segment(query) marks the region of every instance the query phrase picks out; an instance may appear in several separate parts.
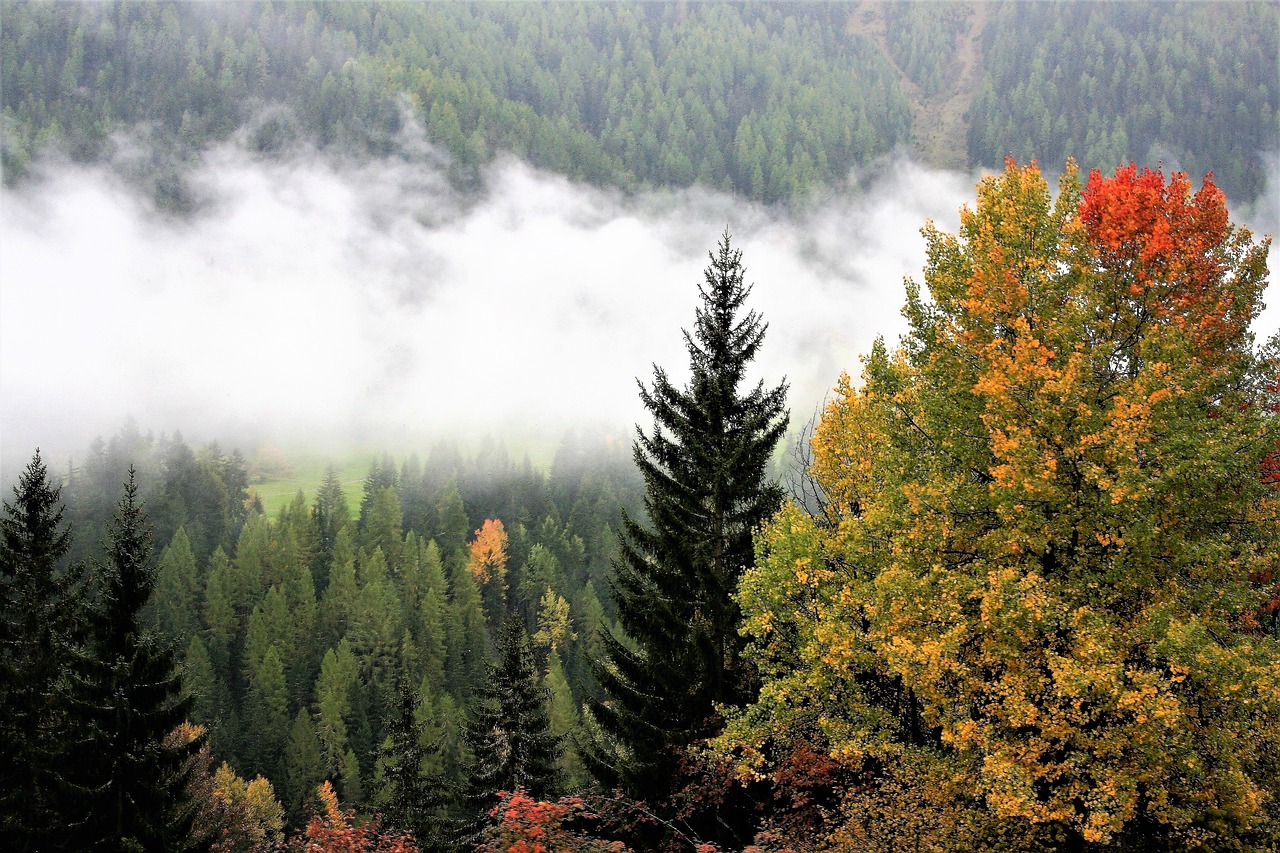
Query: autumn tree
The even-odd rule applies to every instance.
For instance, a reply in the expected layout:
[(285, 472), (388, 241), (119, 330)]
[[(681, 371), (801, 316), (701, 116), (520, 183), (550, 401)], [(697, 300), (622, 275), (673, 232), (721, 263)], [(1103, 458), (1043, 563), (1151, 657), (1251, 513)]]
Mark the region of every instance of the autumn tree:
[(362, 822), (357, 820), (353, 811), (342, 809), (330, 783), (325, 781), (316, 792), (322, 808), (309, 822), (303, 831), (292, 837), (280, 849), (286, 853), (417, 853), (418, 849), (407, 834), (393, 831), (383, 831), (375, 821)]
[(1186, 177), (1125, 167), (1108, 179), (1094, 172), (1082, 190), (1070, 164), (1055, 199), (1036, 167), (1012, 164), (979, 185), (977, 207), (963, 212), (958, 236), (927, 226), (926, 291), (908, 281), (908, 334), (895, 351), (878, 341), (865, 362), (860, 386), (843, 378), (814, 435), (812, 471), (825, 500), (813, 516), (789, 505), (767, 527), (739, 591), (751, 656), (764, 677), (759, 700), (734, 718), (717, 744), (743, 777), (777, 779), (796, 749), (809, 748), (828, 764), (829, 819), (805, 835), (806, 849), (1097, 850), (1267, 849), (1280, 839), (1280, 689), (1277, 638), (1260, 635), (1246, 620), (1264, 593), (1252, 579), (1278, 559), (1277, 499), (1258, 474), (1278, 435), (1265, 402), (1278, 365), (1256, 349), (1248, 326), (1261, 308), (1268, 245), (1229, 223), (1222, 194), (1208, 177), (1194, 194)]
[(480, 529), (476, 531), (469, 548), (469, 568), (481, 590), (488, 624), (495, 629), (501, 624), (506, 610), (507, 578), (507, 556), (508, 536), (501, 520), (497, 519), (486, 519)]
[(747, 370), (763, 343), (766, 326), (756, 311), (742, 313), (750, 291), (738, 251), (725, 233), (705, 270), (693, 332), (684, 334), (692, 374), (686, 387), (678, 388), (658, 366), (651, 387), (640, 386), (641, 400), (655, 421), (649, 434), (638, 428), (633, 457), (644, 479), (647, 524), (625, 515), (613, 594), (625, 639), (606, 637), (607, 660), (596, 672), (607, 698), (592, 705), (593, 714), (618, 748), (596, 750), (592, 770), (602, 781), (621, 784), (630, 794), (656, 803), (671, 794), (685, 747), (717, 732), (717, 705), (741, 705), (755, 696), (752, 668), (741, 658), (742, 638), (738, 635), (739, 607), (731, 596), (739, 576), (753, 564), (752, 532), (776, 511), (783, 493), (767, 476), (771, 456), (787, 425), (784, 384), (767, 390), (761, 380), (744, 392)]
[(490, 820), (481, 834), (475, 849), (479, 853), (630, 853), (630, 849), (620, 842), (600, 840), (582, 829), (596, 823), (597, 816), (580, 797), (569, 797), (553, 802), (536, 800), (523, 790), (499, 793), (499, 801), (490, 811)]

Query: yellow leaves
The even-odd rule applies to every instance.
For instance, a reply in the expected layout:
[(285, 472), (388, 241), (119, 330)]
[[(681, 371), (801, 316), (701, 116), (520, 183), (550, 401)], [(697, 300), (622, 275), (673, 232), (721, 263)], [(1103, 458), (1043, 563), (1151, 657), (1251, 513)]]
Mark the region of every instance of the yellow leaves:
[(227, 763), (223, 762), (214, 775), (214, 795), (235, 818), (236, 822), (252, 843), (254, 849), (271, 849), (280, 836), (284, 818), (283, 809), (276, 797), (270, 781), (260, 775), (248, 783), (236, 774)]
[(501, 520), (495, 519), (486, 519), (481, 528), (475, 532), (475, 537), (470, 545), (470, 555), (469, 566), (472, 573), (481, 584), (497, 583), (504, 584), (507, 558), (506, 550), (508, 538)]
[(324, 818), (333, 829), (344, 829), (346, 825), (345, 815), (341, 811), (336, 793), (329, 780), (325, 780), (316, 792), (321, 805), (321, 810)]
[[(1239, 617), (1260, 595), (1247, 578), (1280, 570), (1276, 497), (1247, 484), (1252, 454), (1275, 448), (1275, 425), (1253, 411), (1235, 388), (1257, 387), (1243, 371), (1230, 384), (1160, 337), (1178, 331), (1108, 327), (1114, 300), (1128, 298), (1094, 267), (1074, 205), (1080, 194), (1072, 176), (1055, 204), (1036, 169), (1015, 167), (984, 183), (958, 237), (927, 229), (929, 305), (909, 294), (910, 345), (893, 354), (880, 343), (867, 360), (859, 389), (844, 375), (813, 436), (813, 474), (831, 501), (820, 523), (789, 506), (757, 538), (757, 566), (742, 578), (738, 596), (753, 656), (765, 678), (760, 704), (731, 724), (738, 743), (758, 748), (767, 766), (773, 745), (813, 733), (849, 768), (874, 755), (884, 777), (863, 793), (868, 813), (904, 816), (899, 803), (929, 803), (940, 826), (964, 810), (937, 792), (958, 790), (984, 817), (1017, 818), (1030, 827), (1053, 821), (1098, 844), (1118, 845), (1140, 809), (1177, 839), (1210, 811), (1242, 826), (1262, 819), (1257, 755), (1280, 752), (1280, 645)], [(861, 692), (866, 682), (893, 684), (918, 707), (918, 725), (941, 732), (942, 747), (921, 750), (902, 743), (897, 716)]]

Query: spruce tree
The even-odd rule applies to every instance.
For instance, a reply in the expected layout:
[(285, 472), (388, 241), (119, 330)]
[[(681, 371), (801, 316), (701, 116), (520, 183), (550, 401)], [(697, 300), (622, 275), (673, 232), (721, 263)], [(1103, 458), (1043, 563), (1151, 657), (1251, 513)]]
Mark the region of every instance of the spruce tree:
[(548, 709), (548, 693), (542, 688), (525, 629), (515, 616), (505, 622), (497, 647), (498, 661), (489, 663), (486, 681), (477, 688), (472, 713), (465, 726), (465, 738), (475, 757), (466, 778), (465, 802), (474, 818), (484, 814), (498, 791), (526, 790), (534, 799), (545, 799), (557, 793), (561, 740), (552, 733)]
[(0, 848), (19, 851), (46, 848), (58, 844), (51, 830), (67, 823), (60, 802), (67, 788), (63, 765), (69, 728), (67, 692), (72, 685), (66, 677), (85, 637), (82, 572), (59, 566), (70, 549), (70, 534), (63, 528), (60, 489), (52, 484), (38, 450), (14, 487), (14, 503), (4, 501), (4, 518), (0, 520), (0, 662)]
[(745, 284), (740, 251), (732, 248), (726, 232), (704, 273), (693, 333), (684, 332), (691, 374), (687, 387), (678, 388), (656, 364), (651, 388), (640, 383), (640, 398), (655, 421), (648, 435), (638, 427), (632, 455), (645, 481), (648, 527), (625, 513), (613, 594), (621, 627), (629, 642), (608, 632), (605, 637), (606, 661), (597, 663), (597, 676), (607, 696), (592, 703), (592, 712), (614, 744), (597, 746), (591, 757), (592, 772), (605, 783), (618, 784), (635, 797), (659, 803), (671, 793), (683, 748), (716, 732), (716, 704), (741, 705), (753, 698), (755, 678), (741, 660), (742, 640), (738, 633), (739, 609), (732, 597), (738, 577), (753, 563), (752, 532), (777, 511), (783, 492), (766, 474), (773, 453), (786, 428), (785, 383), (767, 390), (761, 380), (745, 394), (739, 390), (764, 338), (766, 325), (755, 311), (741, 313), (751, 287)]
[(424, 738), (424, 726), (418, 721), (418, 709), (422, 703), (418, 694), (409, 685), (406, 674), (402, 672), (396, 680), (396, 691), (386, 726), (387, 735), (379, 750), (377, 788), (373, 802), (387, 827), (409, 833), (423, 849), (436, 846), (442, 829), (439, 813), (445, 802), (443, 780), (424, 771), (428, 761), (441, 745), (438, 739), (433, 743)]
[(142, 616), (156, 584), (151, 554), (151, 533), (139, 501), (132, 467), (109, 536), (108, 560), (101, 570), (101, 601), (95, 613), (87, 670), (90, 728), (77, 740), (86, 746), (77, 760), (84, 763), (89, 818), (78, 828), (75, 848), (111, 850), (184, 850), (193, 846), (191, 832), (196, 809), (186, 795), (189, 760), (204, 744), (201, 736), (180, 745), (165, 739), (188, 718), (192, 705), (170, 646)]

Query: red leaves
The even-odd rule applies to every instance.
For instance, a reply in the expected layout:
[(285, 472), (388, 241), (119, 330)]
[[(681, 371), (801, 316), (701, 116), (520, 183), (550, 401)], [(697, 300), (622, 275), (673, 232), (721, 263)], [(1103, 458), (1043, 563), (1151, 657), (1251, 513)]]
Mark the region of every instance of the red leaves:
[(476, 853), (630, 853), (623, 843), (602, 841), (577, 832), (569, 826), (575, 821), (592, 821), (596, 818), (580, 797), (566, 797), (556, 802), (537, 801), (520, 789), (513, 793), (499, 792), (500, 803), (490, 811), (491, 824), (484, 832)]
[(1187, 174), (1174, 172), (1166, 183), (1162, 172), (1143, 168), (1140, 172), (1133, 163), (1106, 179), (1095, 169), (1090, 175), (1079, 209), (1088, 242), (1104, 272), (1112, 273), (1121, 290), (1116, 297), (1134, 301), (1135, 308), (1159, 321), (1172, 322), (1190, 331), (1201, 355), (1238, 335), (1252, 316), (1239, 316), (1224, 254), (1232, 238), (1224, 196), (1209, 174), (1193, 196)]

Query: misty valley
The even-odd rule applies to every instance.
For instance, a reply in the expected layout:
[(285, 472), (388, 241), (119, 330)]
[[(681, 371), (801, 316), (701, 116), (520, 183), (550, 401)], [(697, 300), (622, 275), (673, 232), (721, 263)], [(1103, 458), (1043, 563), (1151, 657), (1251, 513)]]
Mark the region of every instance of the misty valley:
[(1267, 307), (1271, 238), (1280, 223), (1280, 6), (1264, 3), (782, 2), (0, 2), (0, 850), (695, 853), (1261, 851), (1280, 848), (1280, 310)]

